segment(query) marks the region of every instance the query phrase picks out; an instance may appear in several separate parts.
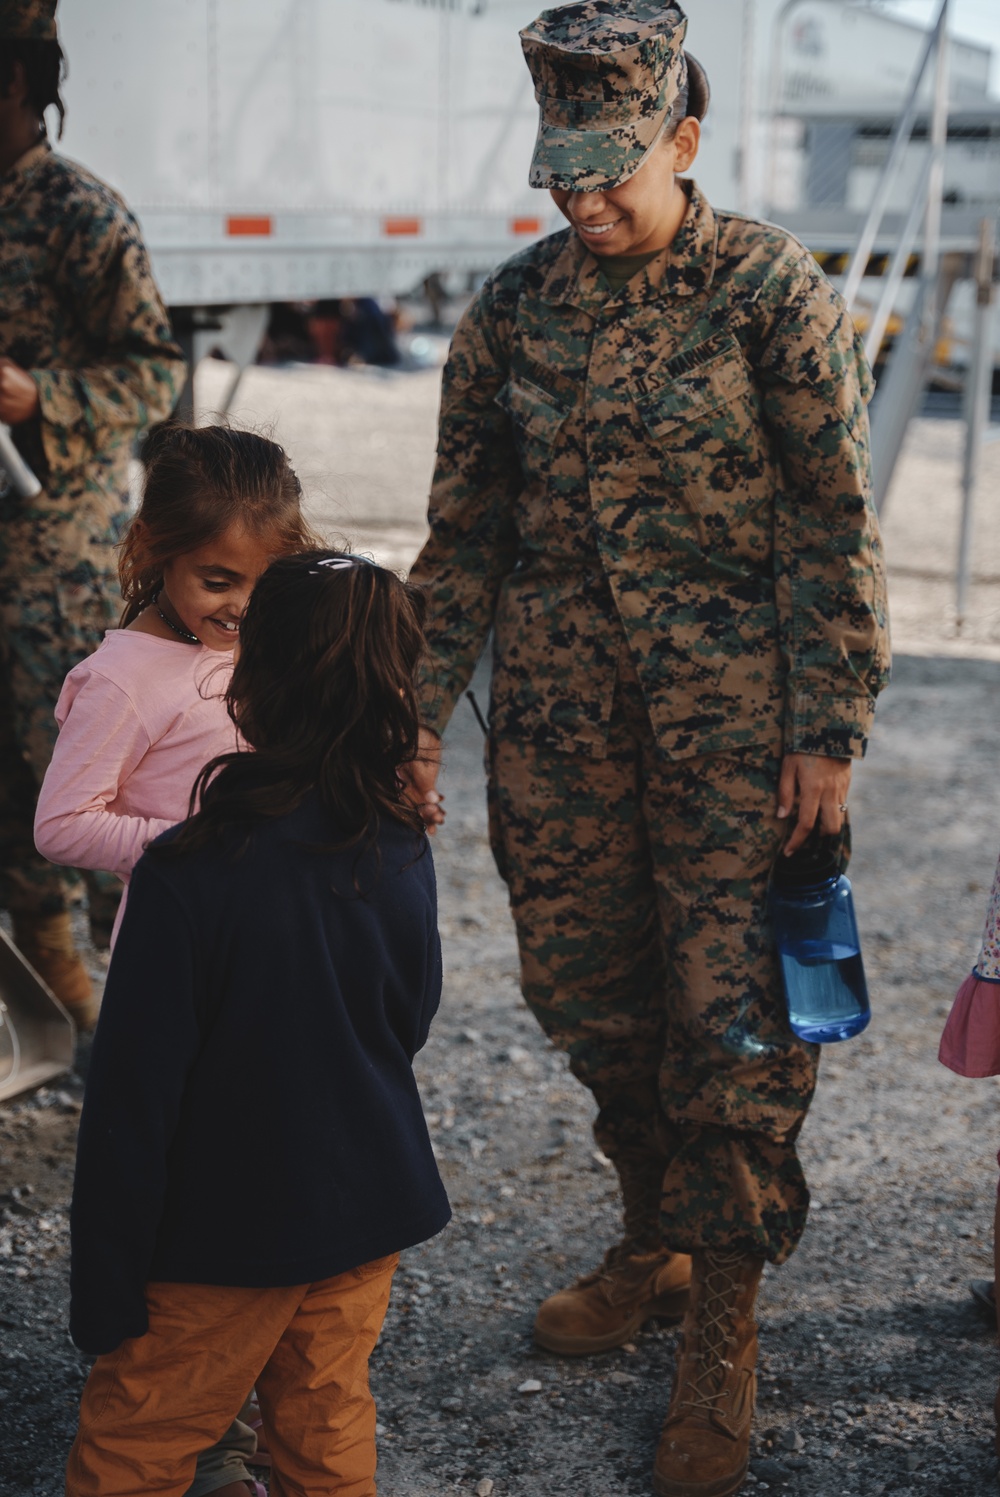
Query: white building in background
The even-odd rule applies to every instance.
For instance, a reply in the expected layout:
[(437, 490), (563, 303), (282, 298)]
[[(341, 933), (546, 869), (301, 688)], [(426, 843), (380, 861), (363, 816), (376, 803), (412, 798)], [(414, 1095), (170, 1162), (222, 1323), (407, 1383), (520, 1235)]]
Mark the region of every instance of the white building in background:
[[(860, 214), (867, 209), (888, 151), (888, 142), (922, 52), (927, 34), (920, 28), (857, 6), (806, 0), (787, 11), (783, 24), (773, 20), (766, 97), (767, 122), (761, 132), (761, 174), (754, 186), (758, 201), (773, 214), (801, 209), (844, 208)], [(949, 50), (950, 119), (944, 195), (950, 204), (996, 210), (1000, 203), (1000, 102), (989, 95), (991, 51), (986, 47), (952, 38)], [(904, 212), (916, 190), (926, 148), (931, 85), (929, 76), (922, 97), (923, 108), (888, 210)]]
[[(707, 69), (714, 96), (695, 173), (710, 200), (719, 206), (771, 217), (809, 207), (867, 208), (891, 127), (907, 94), (927, 37), (923, 28), (882, 13), (860, 0), (690, 0), (687, 45)], [(1000, 203), (1000, 102), (989, 95), (990, 48), (953, 38), (950, 47), (950, 96), (955, 117), (950, 137), (946, 189), (958, 203)], [(526, 0), (463, 0), (466, 8), (509, 20), (512, 31), (529, 22), (541, 7)], [(898, 187), (893, 207), (906, 208), (917, 173), (925, 130), (918, 128), (911, 167)]]

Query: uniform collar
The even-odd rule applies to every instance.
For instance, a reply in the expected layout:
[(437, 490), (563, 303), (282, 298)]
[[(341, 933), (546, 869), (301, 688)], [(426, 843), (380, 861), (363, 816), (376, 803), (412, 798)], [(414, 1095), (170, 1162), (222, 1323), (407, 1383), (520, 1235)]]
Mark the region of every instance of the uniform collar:
[(33, 172), (51, 153), (51, 146), (47, 138), (41, 138), (37, 144), (24, 153), (0, 179), (0, 212), (14, 205), (25, 189)]
[[(708, 289), (714, 278), (717, 257), (718, 225), (713, 209), (692, 180), (681, 184), (691, 202), (673, 243), (646, 266), (619, 294), (622, 298), (645, 303), (654, 302), (665, 296), (687, 297)], [(568, 304), (596, 318), (608, 298), (607, 284), (602, 275), (599, 259), (588, 251), (576, 234), (570, 231), (564, 246), (551, 267), (542, 288), (543, 299), (554, 304)]]

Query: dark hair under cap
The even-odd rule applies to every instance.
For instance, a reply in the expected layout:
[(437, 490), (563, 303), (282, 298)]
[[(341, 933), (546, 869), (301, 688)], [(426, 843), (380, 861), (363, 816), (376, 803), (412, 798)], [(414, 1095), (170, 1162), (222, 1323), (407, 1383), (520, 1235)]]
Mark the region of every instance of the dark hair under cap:
[(703, 121), (708, 109), (710, 100), (710, 87), (706, 73), (700, 62), (685, 49), (686, 76), (678, 91), (669, 120), (661, 138), (668, 142), (673, 140), (683, 119), (690, 116)]
[(708, 78), (703, 66), (689, 51), (685, 50), (685, 57), (688, 69), (687, 100), (687, 115), (695, 117), (700, 121), (704, 119), (709, 107), (711, 92)]

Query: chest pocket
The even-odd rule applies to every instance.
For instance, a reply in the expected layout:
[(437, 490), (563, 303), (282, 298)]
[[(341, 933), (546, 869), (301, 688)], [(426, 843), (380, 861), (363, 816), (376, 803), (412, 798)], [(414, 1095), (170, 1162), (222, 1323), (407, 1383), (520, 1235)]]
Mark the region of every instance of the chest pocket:
[(641, 430), (637, 450), (638, 474), (645, 503), (681, 501), (696, 512), (714, 529), (723, 529), (735, 523), (769, 497), (773, 488), (769, 449), (754, 385), (737, 341), (724, 334), (671, 359), (647, 377), (631, 385)]
[(496, 396), (496, 403), (509, 415), (517, 447), (526, 476), (548, 461), (552, 446), (569, 413), (568, 408), (555, 397), (523, 378), (510, 378)]

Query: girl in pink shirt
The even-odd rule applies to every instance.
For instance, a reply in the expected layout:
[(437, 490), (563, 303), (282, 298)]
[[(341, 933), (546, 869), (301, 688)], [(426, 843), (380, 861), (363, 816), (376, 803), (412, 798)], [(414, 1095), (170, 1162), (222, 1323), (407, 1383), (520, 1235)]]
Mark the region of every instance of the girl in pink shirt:
[(115, 872), (126, 882), (147, 842), (186, 817), (195, 776), (211, 758), (237, 748), (236, 733), (224, 704), (240, 616), (256, 579), (274, 557), (307, 548), (314, 542), (300, 512), (300, 486), (281, 447), (253, 433), (212, 426), (193, 429), (169, 424), (149, 437), (142, 453), (146, 472), (143, 502), (123, 542), (119, 571), (125, 607), (120, 629), (108, 632), (98, 650), (68, 674), (55, 711), (60, 734), (39, 798), (34, 830), (38, 849), (56, 864)]
[[(123, 542), (118, 570), (125, 606), (119, 630), (109, 631), (97, 651), (69, 673), (56, 707), (59, 738), (38, 799), (34, 833), (39, 851), (55, 863), (115, 872), (125, 883), (148, 842), (188, 816), (194, 781), (207, 762), (240, 746), (224, 702), (240, 620), (254, 583), (273, 559), (317, 545), (302, 515), (300, 485), (281, 446), (255, 434), (219, 426), (191, 428), (169, 423), (153, 432), (143, 446), (145, 481), (142, 504)], [(241, 1458), (255, 1447), (253, 1433), (238, 1421), (221, 1443), (203, 1455), (189, 1497), (243, 1497), (253, 1484)]]

